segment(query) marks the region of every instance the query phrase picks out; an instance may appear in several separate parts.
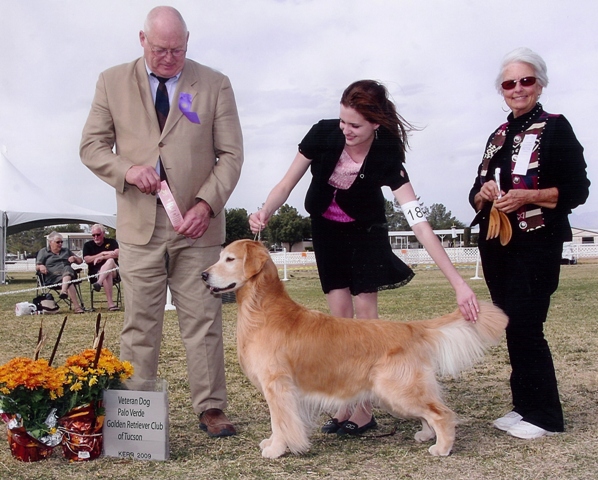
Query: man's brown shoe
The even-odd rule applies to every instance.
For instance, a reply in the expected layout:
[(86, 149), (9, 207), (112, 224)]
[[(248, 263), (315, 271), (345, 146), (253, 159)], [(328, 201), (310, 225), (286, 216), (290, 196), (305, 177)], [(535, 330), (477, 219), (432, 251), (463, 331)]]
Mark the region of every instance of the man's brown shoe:
[(231, 436), (236, 434), (236, 429), (228, 419), (222, 410), (213, 408), (201, 413), (199, 417), (200, 423), (200, 428), (205, 431), (206, 431), (209, 437), (222, 437)]

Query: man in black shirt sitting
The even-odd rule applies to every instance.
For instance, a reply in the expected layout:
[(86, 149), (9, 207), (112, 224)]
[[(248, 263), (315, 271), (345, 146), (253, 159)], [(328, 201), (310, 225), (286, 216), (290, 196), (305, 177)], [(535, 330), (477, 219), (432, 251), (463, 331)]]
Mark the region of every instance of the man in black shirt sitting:
[(92, 285), (95, 291), (100, 291), (103, 285), (105, 292), (109, 311), (115, 311), (119, 309), (114, 302), (112, 292), (114, 280), (118, 277), (118, 270), (116, 270), (118, 263), (119, 248), (118, 243), (115, 239), (105, 238), (105, 226), (98, 224), (91, 226), (91, 232), (93, 239), (85, 243), (83, 249), (83, 257), (88, 266), (88, 275), (97, 275), (96, 280)]

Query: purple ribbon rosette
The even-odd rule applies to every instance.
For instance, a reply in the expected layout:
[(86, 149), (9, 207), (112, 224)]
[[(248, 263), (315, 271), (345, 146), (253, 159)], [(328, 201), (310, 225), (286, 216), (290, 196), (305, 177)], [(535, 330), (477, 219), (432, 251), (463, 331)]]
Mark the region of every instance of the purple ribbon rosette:
[(199, 117), (197, 113), (191, 110), (192, 104), (192, 98), (191, 94), (187, 93), (181, 92), (179, 98), (179, 108), (184, 115), (189, 120), (193, 123), (201, 124)]

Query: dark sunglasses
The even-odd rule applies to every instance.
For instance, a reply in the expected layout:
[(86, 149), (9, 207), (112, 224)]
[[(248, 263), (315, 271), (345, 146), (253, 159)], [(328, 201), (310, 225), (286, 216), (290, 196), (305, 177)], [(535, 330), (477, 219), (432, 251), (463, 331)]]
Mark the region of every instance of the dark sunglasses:
[(59, 241), (53, 241), (58, 244), (62, 244), (64, 242), (61, 240)]
[(501, 83), (501, 87), (505, 90), (510, 90), (514, 88), (518, 82), (524, 87), (528, 87), (534, 85), (537, 81), (536, 77), (530, 77), (524, 77), (518, 80), (508, 80)]
[(98, 234), (91, 234), (92, 237), (97, 237), (101, 236), (101, 233), (96, 233)]

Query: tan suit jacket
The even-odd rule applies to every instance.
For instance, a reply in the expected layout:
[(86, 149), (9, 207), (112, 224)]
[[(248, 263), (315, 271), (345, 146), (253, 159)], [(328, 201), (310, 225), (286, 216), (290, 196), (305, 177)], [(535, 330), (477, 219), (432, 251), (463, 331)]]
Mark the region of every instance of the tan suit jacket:
[[(242, 134), (233, 92), (229, 79), (225, 75), (187, 59), (178, 82), (174, 98), (170, 99), (170, 111), (164, 130), (160, 132), (144, 59), (140, 58), (132, 62), (108, 69), (99, 76), (91, 110), (83, 131), (80, 152), (83, 163), (101, 179), (115, 188), (117, 199), (117, 236), (120, 241), (136, 245), (146, 245), (151, 238), (156, 218), (156, 197), (141, 193), (136, 187), (125, 183), (125, 173), (133, 165), (156, 165), (159, 156), (165, 168), (170, 187), (183, 214), (201, 198), (211, 206), (214, 215), (206, 232), (195, 242), (195, 246), (215, 246), (225, 241), (225, 222), (223, 209), (239, 178), (243, 161)], [(183, 115), (178, 106), (180, 92), (189, 93), (192, 97), (192, 110), (198, 114), (201, 124), (193, 123)]]

